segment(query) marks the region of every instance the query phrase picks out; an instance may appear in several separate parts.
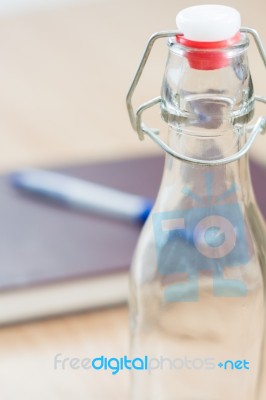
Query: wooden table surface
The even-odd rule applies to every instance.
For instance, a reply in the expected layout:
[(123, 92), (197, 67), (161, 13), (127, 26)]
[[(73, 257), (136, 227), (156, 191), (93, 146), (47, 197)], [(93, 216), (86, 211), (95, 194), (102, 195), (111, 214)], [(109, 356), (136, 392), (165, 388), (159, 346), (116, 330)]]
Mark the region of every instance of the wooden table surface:
[[(175, 28), (175, 15), (182, 7), (202, 3), (198, 1), (121, 0), (99, 0), (94, 2), (51, 10), (10, 17), (0, 20), (0, 134), (1, 146), (0, 171), (6, 171), (28, 165), (55, 165), (124, 157), (157, 152), (157, 148), (149, 141), (139, 142), (128, 121), (125, 105), (125, 95), (148, 37), (155, 31)], [(128, 353), (127, 309), (120, 307), (2, 328), (0, 332), (0, 398), (4, 400), (84, 400), (127, 399), (128, 376), (93, 373), (79, 370), (55, 370), (54, 357), (58, 353), (65, 357), (88, 357), (104, 354), (115, 357)], [(157, 46), (136, 97), (136, 104), (158, 95), (166, 54), (165, 45)], [(239, 9), (243, 17), (243, 25), (256, 27), (266, 43), (265, 0), (223, 2)], [(253, 46), (251, 46), (250, 57), (256, 92), (261, 95), (266, 93), (265, 70)], [(265, 163), (266, 137), (257, 138), (252, 151), (253, 156)]]

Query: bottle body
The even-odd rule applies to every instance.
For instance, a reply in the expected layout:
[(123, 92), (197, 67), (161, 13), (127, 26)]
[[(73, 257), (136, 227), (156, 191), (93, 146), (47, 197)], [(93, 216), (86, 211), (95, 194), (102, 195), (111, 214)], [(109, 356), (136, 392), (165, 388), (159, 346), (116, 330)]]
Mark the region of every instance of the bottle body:
[[(154, 207), (145, 225), (138, 243), (131, 269), (131, 290), (130, 307), (132, 356), (149, 356), (149, 370), (145, 372), (135, 371), (132, 377), (132, 400), (226, 400), (231, 399), (258, 400), (259, 377), (262, 370), (262, 357), (265, 317), (265, 301), (266, 233), (263, 221), (255, 202), (249, 175), (247, 156), (229, 164), (214, 166), (205, 166), (184, 162), (167, 155), (161, 187)], [(252, 101), (253, 91), (243, 47), (241, 52), (236, 52), (222, 71), (197, 71), (189, 65), (189, 57), (176, 62), (176, 55), (180, 56), (180, 48), (170, 51), (162, 92), (163, 102), (162, 114), (169, 126), (169, 143), (171, 148), (183, 155), (206, 160), (222, 158), (239, 150), (249, 134), (245, 124), (252, 118)], [(217, 74), (224, 75), (228, 80), (212, 78)]]
[[(256, 396), (259, 372), (261, 368), (261, 356), (263, 341), (265, 310), (264, 290), (265, 286), (263, 273), (265, 268), (265, 228), (256, 206), (251, 192), (245, 196), (240, 193), (234, 193), (226, 199), (226, 205), (208, 205), (208, 193), (200, 205), (195, 196), (205, 196), (194, 189), (195, 199), (185, 198), (182, 192), (190, 183), (188, 178), (191, 167), (195, 176), (195, 168), (185, 165), (185, 183), (180, 177), (177, 185), (165, 182), (152, 213), (145, 226), (136, 251), (131, 271), (131, 338), (133, 355), (147, 355), (150, 359), (151, 370), (141, 374), (136, 371), (133, 380), (133, 399), (146, 400), (225, 400), (231, 398), (238, 398), (242, 400), (258, 400)], [(226, 264), (219, 262), (231, 247), (224, 249), (220, 245), (221, 256), (211, 260), (213, 266), (201, 264), (204, 248), (196, 247), (188, 232), (189, 249), (184, 249), (183, 236), (188, 222), (196, 228), (204, 219), (207, 224), (203, 229), (208, 234), (208, 226), (227, 231), (226, 220), (239, 230), (235, 244), (240, 246), (230, 261), (228, 256)], [(225, 167), (215, 167), (213, 178), (219, 184), (208, 187), (208, 168), (196, 167), (198, 188), (203, 185), (206, 191), (211, 188), (212, 199), (222, 196), (233, 188), (229, 178), (225, 186), (220, 185), (220, 174), (226, 174)], [(176, 168), (176, 161), (167, 157), (165, 174), (173, 174), (167, 169)], [(176, 198), (171, 207), (163, 202), (171, 193)], [(212, 235), (222, 242), (225, 232), (219, 232), (218, 237), (215, 229)], [(159, 217), (161, 228), (156, 224)], [(168, 237), (163, 244), (162, 236)]]

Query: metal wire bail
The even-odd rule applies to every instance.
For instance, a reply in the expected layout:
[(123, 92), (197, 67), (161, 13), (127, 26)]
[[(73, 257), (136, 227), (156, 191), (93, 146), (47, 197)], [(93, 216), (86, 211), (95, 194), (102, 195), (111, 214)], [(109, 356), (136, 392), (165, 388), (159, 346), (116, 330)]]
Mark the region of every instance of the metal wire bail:
[[(149, 40), (138, 68), (136, 72), (126, 98), (128, 112), (133, 129), (138, 133), (140, 141), (144, 139), (145, 135), (147, 135), (158, 145), (165, 151), (172, 156), (183, 161), (201, 165), (220, 165), (229, 163), (237, 160), (248, 152), (257, 135), (266, 133), (266, 116), (259, 117), (256, 123), (252, 128), (251, 132), (247, 141), (239, 151), (231, 156), (224, 158), (213, 160), (203, 160), (185, 156), (173, 150), (160, 138), (158, 130), (147, 127), (142, 121), (142, 115), (144, 111), (162, 102), (162, 98), (160, 96), (144, 103), (135, 112), (132, 103), (132, 98), (148, 59), (155, 42), (159, 39), (181, 35), (182, 32), (175, 30), (171, 31), (163, 31), (153, 34)], [(251, 35), (254, 40), (265, 67), (266, 67), (266, 52), (262, 42), (256, 30), (251, 28), (243, 27), (239, 31)], [(265, 104), (266, 102), (266, 97), (259, 96), (255, 96), (254, 99)]]

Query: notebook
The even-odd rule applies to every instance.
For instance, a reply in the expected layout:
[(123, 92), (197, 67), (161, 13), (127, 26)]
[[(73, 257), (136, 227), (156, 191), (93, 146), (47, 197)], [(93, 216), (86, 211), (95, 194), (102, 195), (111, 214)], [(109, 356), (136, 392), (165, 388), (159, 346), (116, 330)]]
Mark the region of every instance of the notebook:
[[(1, 176), (0, 182), (0, 324), (8, 323), (84, 310), (90, 308), (119, 304), (126, 302), (128, 287), (128, 268), (142, 225), (72, 210), (55, 203), (22, 193), (11, 187), (7, 176)], [(128, 192), (155, 198), (160, 182), (163, 166), (163, 157), (147, 157), (143, 158), (73, 166), (55, 169), (57, 171)]]
[[(1, 176), (0, 182), (0, 324), (5, 324), (86, 310), (97, 307), (110, 306), (125, 303), (128, 295), (128, 269), (141, 228), (139, 224), (71, 210), (52, 202), (19, 192), (10, 186), (8, 176)], [(159, 187), (163, 168), (163, 156), (150, 156), (142, 158), (55, 168), (54, 170), (111, 187), (155, 199)], [(262, 182), (266, 180), (266, 168), (252, 161), (251, 166), (252, 180), (258, 203), (266, 218), (266, 195)]]

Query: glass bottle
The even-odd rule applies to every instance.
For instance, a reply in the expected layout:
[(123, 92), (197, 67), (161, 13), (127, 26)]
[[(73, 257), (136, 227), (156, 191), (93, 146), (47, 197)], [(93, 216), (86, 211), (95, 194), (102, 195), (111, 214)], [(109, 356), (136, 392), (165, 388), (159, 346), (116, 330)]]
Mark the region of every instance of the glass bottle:
[[(249, 42), (246, 33), (239, 33), (240, 21), (235, 22), (235, 34), (218, 40), (197, 42), (193, 37), (187, 40), (186, 33), (197, 21), (194, 6), (192, 12), (185, 14), (186, 19), (182, 27), (183, 35), (171, 36), (168, 42), (169, 53), (164, 76), (160, 101), (162, 117), (168, 123), (168, 145), (179, 158), (166, 154), (164, 171), (159, 193), (152, 211), (142, 231), (135, 253), (131, 270), (130, 320), (132, 357), (149, 357), (149, 371), (132, 371), (131, 400), (259, 400), (259, 377), (263, 374), (262, 356), (265, 325), (265, 296), (266, 230), (255, 200), (250, 179), (247, 153), (231, 162), (225, 161), (239, 152), (247, 142), (251, 134), (254, 105), (254, 96), (247, 56)], [(209, 24), (208, 36), (213, 36), (213, 29), (202, 5), (202, 24)], [(211, 6), (211, 19), (218, 13), (221, 17), (221, 10)], [(224, 22), (222, 16), (215, 26), (215, 30)], [(184, 12), (178, 15), (181, 26)]]

